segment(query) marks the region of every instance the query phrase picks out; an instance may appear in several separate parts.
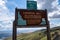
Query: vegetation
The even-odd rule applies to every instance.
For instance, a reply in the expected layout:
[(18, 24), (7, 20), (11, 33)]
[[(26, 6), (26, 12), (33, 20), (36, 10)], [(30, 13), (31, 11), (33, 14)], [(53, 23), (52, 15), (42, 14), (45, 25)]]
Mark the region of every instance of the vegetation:
[[(22, 33), (17, 35), (17, 40), (47, 40), (47, 37), (46, 30), (41, 31), (43, 30), (39, 30), (31, 33)], [(60, 27), (55, 27), (57, 28), (52, 28), (51, 30), (51, 34), (50, 32), (51, 36), (51, 39), (55, 38), (54, 37), (54, 33), (57, 32), (55, 31), (60, 32)], [(8, 38), (4, 39), (6, 40), (12, 40), (12, 38), (10, 37)]]

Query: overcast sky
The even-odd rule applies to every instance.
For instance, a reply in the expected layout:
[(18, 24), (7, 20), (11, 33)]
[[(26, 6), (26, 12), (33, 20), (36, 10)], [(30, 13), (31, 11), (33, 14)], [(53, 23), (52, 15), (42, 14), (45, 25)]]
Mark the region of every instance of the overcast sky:
[[(12, 30), (12, 26), (14, 19), (15, 13), (15, 9), (16, 7), (22, 9), (26, 9), (27, 8), (26, 5), (26, 1), (28, 0), (0, 0), (0, 31), (7, 30)], [(36, 9), (47, 9), (48, 11), (48, 19), (50, 22), (50, 27), (60, 26), (60, 1), (58, 0), (34, 0), (37, 1), (37, 6), (38, 8)], [(33, 30), (33, 29), (36, 30), (41, 29), (39, 28), (35, 29), (33, 28), (31, 29), (31, 28), (28, 30)], [(25, 30), (25, 28), (23, 29), (21, 28), (20, 30)], [(28, 28), (26, 29), (27, 31), (28, 29)]]

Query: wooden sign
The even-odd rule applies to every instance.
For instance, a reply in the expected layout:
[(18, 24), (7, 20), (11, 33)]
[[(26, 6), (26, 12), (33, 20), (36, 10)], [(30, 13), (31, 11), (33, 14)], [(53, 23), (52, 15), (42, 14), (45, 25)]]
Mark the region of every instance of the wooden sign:
[(33, 28), (38, 27), (36, 28), (40, 27), (38, 28), (42, 27), (46, 27), (47, 29), (46, 28), (47, 32), (47, 40), (51, 40), (50, 32), (50, 28), (49, 23), (47, 16), (47, 10), (33, 10), (21, 9), (17, 9), (16, 7), (15, 12), (15, 19), (13, 23), (13, 36), (12, 40), (16, 40), (17, 36), (16, 33), (17, 35), (17, 30), (16, 32), (17, 28), (30, 28), (28, 27)]
[(36, 19), (34, 20), (38, 19), (41, 19), (41, 13), (35, 12), (37, 13), (33, 12), (23, 12), (23, 16), (24, 14), (23, 18), (27, 20), (32, 19)]
[(16, 12), (17, 16), (16, 15), (17, 19), (17, 25), (22, 26), (40, 26), (47, 25), (47, 14), (46, 10), (32, 10), (22, 9), (18, 9), (17, 14)]

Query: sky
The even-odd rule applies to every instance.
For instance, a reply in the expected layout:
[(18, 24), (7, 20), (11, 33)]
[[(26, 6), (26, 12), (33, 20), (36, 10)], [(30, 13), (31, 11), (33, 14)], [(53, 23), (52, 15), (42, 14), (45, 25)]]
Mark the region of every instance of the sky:
[[(24, 9), (28, 8), (26, 6), (26, 1), (28, 0), (0, 0), (0, 31), (11, 30), (12, 30), (13, 26), (12, 27), (13, 23), (13, 22), (15, 18), (15, 8)], [(42, 9), (47, 9), (48, 10), (47, 14), (48, 12), (48, 19), (50, 23), (50, 27), (52, 28), (53, 27), (60, 26), (60, 0), (34, 0), (37, 1), (37, 9), (41, 10)], [(28, 31), (34, 30), (38, 30), (42, 28), (28, 28), (30, 29), (26, 28), (21, 28), (19, 29), (18, 27), (18, 30), (30, 30)]]

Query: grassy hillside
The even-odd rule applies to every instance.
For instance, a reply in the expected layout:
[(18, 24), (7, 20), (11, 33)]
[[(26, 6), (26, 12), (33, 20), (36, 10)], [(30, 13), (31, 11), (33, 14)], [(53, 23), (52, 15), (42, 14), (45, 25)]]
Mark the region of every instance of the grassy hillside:
[[(46, 30), (44, 29), (45, 30), (40, 30), (30, 33), (22, 33), (17, 35), (17, 40), (47, 40)], [(56, 28), (52, 28), (51, 31), (51, 39), (53, 39), (53, 38), (54, 34), (53, 36), (54, 32), (58, 31), (56, 32), (60, 32), (60, 27), (54, 27)], [(4, 39), (6, 40), (12, 40), (12, 38), (10, 37), (8, 38)]]

